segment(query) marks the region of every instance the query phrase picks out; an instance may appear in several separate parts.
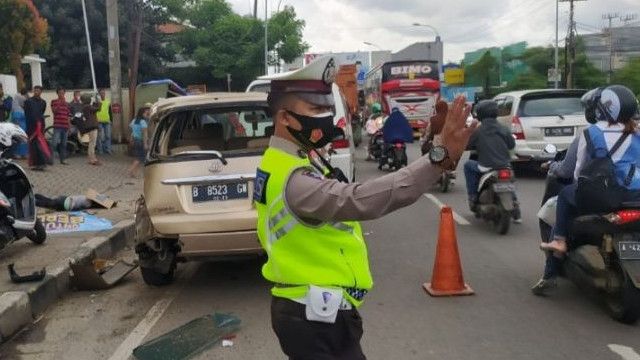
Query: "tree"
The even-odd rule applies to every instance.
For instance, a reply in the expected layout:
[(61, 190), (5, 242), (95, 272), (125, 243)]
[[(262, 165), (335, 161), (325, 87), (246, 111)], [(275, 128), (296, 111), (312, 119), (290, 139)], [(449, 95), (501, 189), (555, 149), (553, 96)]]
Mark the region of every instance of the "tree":
[[(43, 55), (47, 60), (45, 66), (44, 81), (49, 87), (86, 88), (91, 87), (91, 77), (81, 3), (77, 0), (33, 0), (49, 24), (49, 35), (51, 39), (51, 45)], [(131, 34), (136, 18), (137, 12), (130, 12), (130, 5), (140, 5), (144, 15), (141, 31), (140, 54), (140, 80), (146, 80), (156, 77), (163, 73), (163, 62), (172, 60), (174, 56), (172, 48), (163, 44), (162, 35), (157, 33), (156, 26), (169, 20), (172, 12), (178, 9), (177, 0), (129, 0), (119, 2), (120, 7), (119, 11), (120, 41), (123, 57), (123, 74), (127, 74), (130, 67), (130, 52)], [(87, 10), (97, 83), (99, 87), (106, 87), (109, 83), (108, 48), (105, 0), (86, 0)]]
[(482, 84), (484, 94), (486, 95), (490, 93), (490, 87), (499, 83), (499, 74), (500, 68), (498, 60), (487, 51), (482, 56), (479, 60), (472, 64), (465, 66), (465, 75), (470, 83), (474, 82)]
[(47, 32), (47, 21), (41, 17), (37, 9), (30, 0), (5, 0), (0, 2), (0, 23), (3, 29), (0, 34), (0, 71), (10, 71), (16, 75), (19, 87), (24, 87), (24, 76), (21, 69), (21, 61), (22, 57), (33, 52), (39, 47), (46, 46), (48, 41)]
[(619, 84), (629, 87), (640, 99), (640, 57), (629, 60), (625, 67), (615, 72), (613, 76), (612, 83)]
[[(181, 53), (184, 57), (193, 59), (199, 67), (208, 69), (215, 78), (225, 78), (227, 73), (232, 75), (234, 87), (243, 86), (264, 73), (264, 21), (248, 16), (243, 16), (233, 13), (230, 5), (225, 0), (195, 0), (186, 19), (191, 26), (180, 36)], [(269, 60), (272, 65), (280, 59), (287, 61), (291, 61), (304, 53), (309, 46), (302, 40), (302, 31), (305, 24), (303, 20), (297, 19), (295, 11), (293, 7), (286, 6), (284, 10), (273, 15), (269, 21), (268, 51), (275, 50), (276, 55)]]

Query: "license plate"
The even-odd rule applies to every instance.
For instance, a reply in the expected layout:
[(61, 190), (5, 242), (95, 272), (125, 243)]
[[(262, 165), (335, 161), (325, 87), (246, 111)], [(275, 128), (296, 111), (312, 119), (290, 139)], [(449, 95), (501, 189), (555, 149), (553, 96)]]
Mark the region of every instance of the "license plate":
[(545, 128), (544, 131), (545, 136), (552, 137), (574, 136), (574, 128), (572, 127), (553, 127), (549, 128)]
[(245, 182), (239, 182), (237, 183), (216, 184), (208, 185), (202, 185), (192, 186), (192, 201), (198, 203), (196, 202), (219, 201), (223, 201), (248, 198), (248, 184)]
[(621, 260), (640, 260), (640, 242), (622, 241), (618, 243), (619, 256)]
[(515, 192), (515, 184), (511, 183), (497, 183), (493, 185), (493, 188), (494, 192), (498, 193), (507, 192)]

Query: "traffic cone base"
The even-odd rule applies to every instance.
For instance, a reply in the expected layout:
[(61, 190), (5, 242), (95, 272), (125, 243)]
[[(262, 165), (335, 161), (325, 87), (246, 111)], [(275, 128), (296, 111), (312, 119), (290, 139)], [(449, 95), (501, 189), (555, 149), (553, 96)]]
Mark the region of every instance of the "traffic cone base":
[(469, 285), (465, 283), (463, 289), (450, 291), (438, 290), (433, 289), (430, 283), (424, 283), (422, 286), (425, 291), (430, 295), (434, 297), (460, 296), (474, 295), (474, 291)]
[(422, 285), (428, 294), (432, 296), (461, 296), (474, 294), (474, 291), (465, 283), (462, 271), (457, 243), (457, 239), (452, 209), (446, 205), (441, 210), (440, 226), (438, 236), (438, 242), (436, 248), (436, 254), (431, 281)]

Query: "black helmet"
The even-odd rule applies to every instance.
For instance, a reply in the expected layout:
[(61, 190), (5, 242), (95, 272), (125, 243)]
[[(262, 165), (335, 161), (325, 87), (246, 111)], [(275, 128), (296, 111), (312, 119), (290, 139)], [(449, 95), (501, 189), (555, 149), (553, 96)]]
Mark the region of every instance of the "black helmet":
[(638, 112), (638, 101), (632, 91), (626, 87), (621, 85), (612, 85), (610, 86), (597, 88), (586, 93), (582, 98), (583, 103), (585, 106), (585, 116), (588, 122), (593, 123), (600, 121), (607, 121), (612, 123), (616, 123), (620, 122), (625, 123), (633, 119)]
[(495, 101), (491, 100), (482, 100), (477, 103), (474, 109), (477, 118), (481, 121), (487, 118), (497, 118), (498, 114), (498, 105)]

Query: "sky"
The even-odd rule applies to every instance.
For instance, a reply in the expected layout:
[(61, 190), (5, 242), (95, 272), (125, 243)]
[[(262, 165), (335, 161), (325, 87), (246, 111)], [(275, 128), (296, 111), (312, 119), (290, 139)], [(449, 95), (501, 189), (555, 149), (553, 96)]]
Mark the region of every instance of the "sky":
[[(395, 52), (415, 42), (433, 40), (435, 35), (431, 28), (414, 26), (413, 23), (427, 24), (436, 29), (444, 43), (444, 60), (459, 62), (466, 52), (492, 46), (502, 46), (525, 40), (531, 45), (552, 45), (555, 41), (555, 0), (549, 0), (343, 0), (258, 0), (259, 16), (264, 18), (266, 1), (269, 13), (275, 12), (280, 2), (280, 9), (287, 5), (294, 7), (299, 18), (306, 20), (304, 38), (310, 46), (310, 52), (370, 51), (377, 47)], [(599, 32), (608, 25), (608, 20), (603, 20), (603, 14), (634, 15), (638, 17), (626, 23), (640, 26), (640, 0), (588, 0), (575, 2), (575, 15), (578, 33), (588, 33)], [(561, 43), (567, 33), (569, 20), (569, 2), (560, 2), (559, 7), (559, 36)], [(228, 0), (236, 12), (243, 15), (253, 12), (253, 0)], [(626, 24), (619, 19), (613, 19), (613, 27)], [(369, 41), (377, 46), (364, 45)]]

